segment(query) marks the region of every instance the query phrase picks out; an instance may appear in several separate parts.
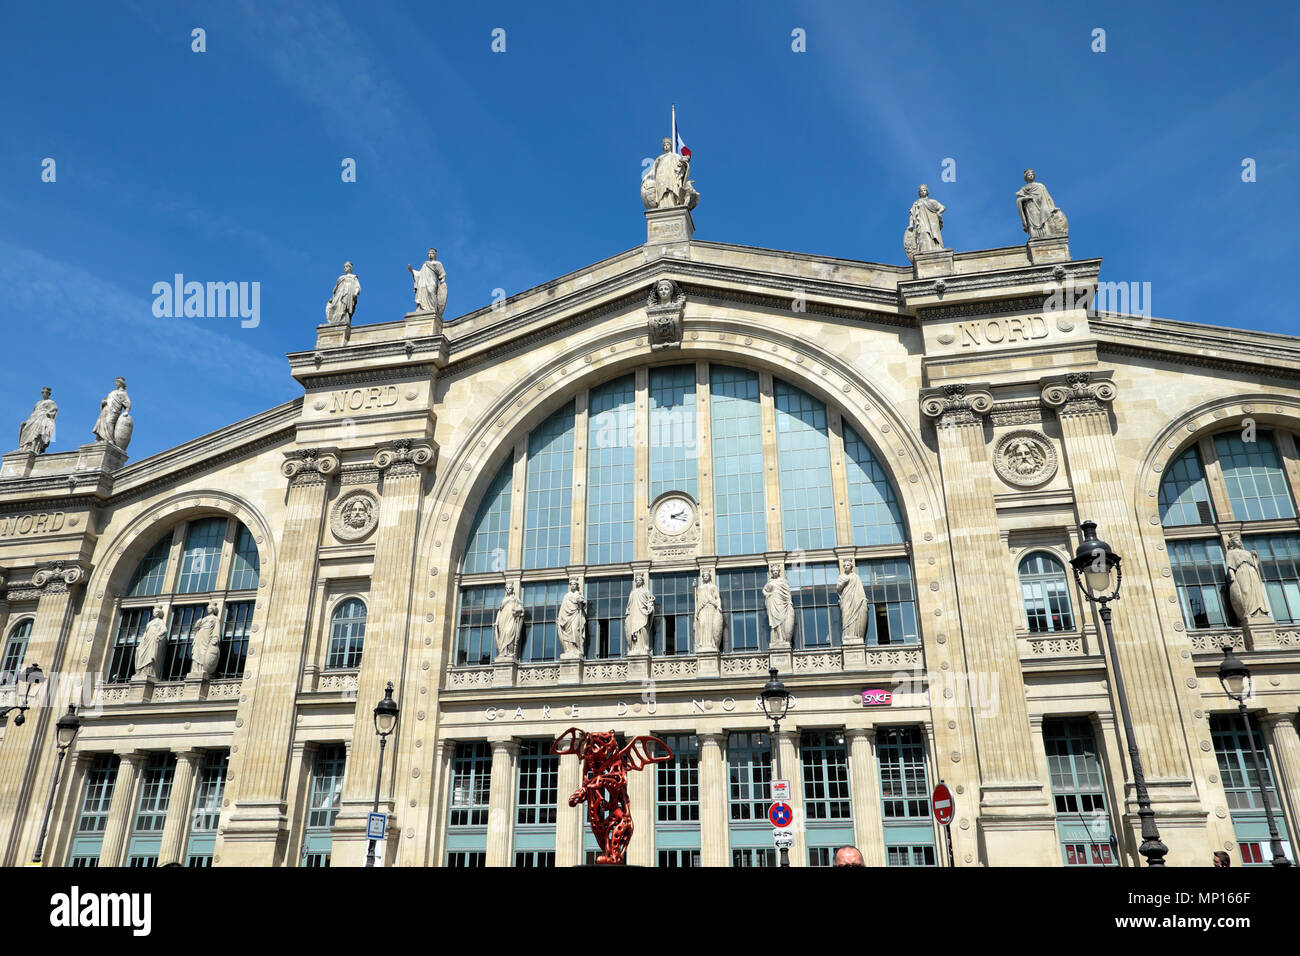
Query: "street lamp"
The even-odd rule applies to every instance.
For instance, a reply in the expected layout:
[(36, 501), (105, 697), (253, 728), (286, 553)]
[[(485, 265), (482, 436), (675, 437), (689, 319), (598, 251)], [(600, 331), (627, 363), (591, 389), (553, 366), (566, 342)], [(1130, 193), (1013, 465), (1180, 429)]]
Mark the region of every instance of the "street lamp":
[(1104, 626), (1108, 653), (1120, 708), (1133, 775), (1143, 841), (1138, 852), (1146, 858), (1148, 866), (1164, 866), (1168, 849), (1161, 841), (1142, 768), (1113, 631), (1110, 603), (1118, 600), (1122, 580), (1121, 557), (1113, 552), (1108, 544), (1096, 536), (1096, 522), (1088, 520), (1079, 525), (1083, 539), (1070, 563), (1078, 586), (1090, 603), (1098, 607)]
[[(0, 709), (0, 727), (6, 722), (10, 712), (17, 711), (14, 721), (15, 726), (22, 726), (25, 722), (25, 712), (30, 708), (29, 699), (34, 687), (44, 681), (44, 675), (38, 664), (34, 663), (22, 671), (21, 680), (26, 686), (21, 703), (16, 703)], [(18, 685), (15, 683), (15, 694)]]
[(1248, 716), (1245, 701), (1251, 697), (1251, 676), (1248, 667), (1232, 653), (1231, 645), (1224, 645), (1224, 657), (1219, 666), (1218, 678), (1227, 696), (1237, 702), (1250, 748), (1257, 783), (1265, 811), (1270, 837), (1271, 850), (1273, 854), (1272, 864), (1276, 867), (1285, 867), (1293, 865), (1285, 855), (1274, 819), (1272, 808), (1265, 784), (1260, 758)]
[[(788, 711), (790, 702), (790, 695), (785, 686), (778, 678), (777, 668), (770, 668), (768, 681), (761, 692), (762, 707), (766, 715), (773, 723), (772, 749), (775, 762), (775, 779), (781, 779), (780, 747), (779, 739), (780, 722)], [(780, 866), (789, 867), (788, 847), (781, 846), (779, 850), (780, 854)]]
[(32, 860), (36, 865), (41, 863), (44, 842), (60, 773), (61, 765), (67, 750), (70, 748), (80, 728), (82, 721), (76, 714), (74, 705), (69, 704), (67, 712), (56, 721), (56, 741), (58, 752), (55, 771), (52, 781), (41, 830)]
[[(373, 812), (378, 814), (384, 753), (388, 736), (392, 733), (395, 728), (399, 713), (399, 707), (392, 697), (394, 686), (390, 680), (386, 687), (384, 696), (373, 710), (375, 730), (380, 739), (379, 762), (377, 772)], [(369, 842), (369, 847), (365, 865), (372, 868), (375, 864), (377, 840), (371, 838)]]

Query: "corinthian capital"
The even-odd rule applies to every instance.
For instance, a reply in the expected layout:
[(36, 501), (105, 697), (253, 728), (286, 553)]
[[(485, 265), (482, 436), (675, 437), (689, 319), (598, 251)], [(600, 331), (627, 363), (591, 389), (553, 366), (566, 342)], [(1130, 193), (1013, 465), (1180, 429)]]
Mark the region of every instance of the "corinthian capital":
[(992, 395), (987, 387), (979, 385), (951, 384), (923, 390), (921, 396), (921, 408), (925, 415), (937, 419), (937, 424), (942, 427), (978, 423), (981, 417), (991, 410), (993, 403)]
[(1110, 379), (1111, 371), (1073, 372), (1061, 378), (1041, 380), (1041, 396), (1044, 403), (1057, 409), (1060, 415), (1079, 414), (1101, 411), (1103, 404), (1113, 402), (1118, 390)]

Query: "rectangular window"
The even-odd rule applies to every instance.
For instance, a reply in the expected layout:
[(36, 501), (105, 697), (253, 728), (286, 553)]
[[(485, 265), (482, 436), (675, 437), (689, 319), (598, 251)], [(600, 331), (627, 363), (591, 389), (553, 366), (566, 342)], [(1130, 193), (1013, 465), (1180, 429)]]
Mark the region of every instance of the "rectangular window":
[(133, 867), (157, 867), (161, 844), (161, 836), (168, 812), (176, 759), (171, 752), (159, 752), (150, 755), (142, 771), (135, 815), (130, 839), (127, 848), (127, 865)]
[(329, 867), (332, 850), (331, 829), (339, 812), (345, 771), (346, 749), (343, 743), (325, 743), (318, 746), (314, 760), (308, 809), (303, 844), (303, 866)]
[(229, 602), (224, 609), (220, 654), (214, 676), (219, 679), (228, 678), (242, 678), (245, 667), (254, 606), (254, 601)]
[(521, 600), (525, 608), (524, 629), (517, 655), (520, 661), (553, 661), (559, 658), (558, 630), (556, 623), (559, 607), (569, 586), (564, 580), (551, 582), (525, 583), (522, 587)]
[(559, 757), (550, 753), (551, 739), (529, 740), (520, 743), (518, 767), (517, 823), (521, 825), (541, 824), (554, 826), (556, 819), (558, 800), (558, 771)]
[(710, 403), (711, 407), (716, 551), (720, 555), (761, 553), (767, 549), (765, 488), (762, 431), (762, 416), (757, 373), (716, 366), (710, 368)]
[[(1272, 855), (1266, 814), (1259, 790), (1260, 779), (1255, 770), (1250, 740), (1239, 714), (1211, 714), (1210, 729), (1219, 769), (1235, 833), (1245, 865), (1271, 865)], [(1264, 739), (1256, 715), (1249, 715), (1250, 730), (1259, 759), (1264, 785), (1283, 846), (1284, 855), (1294, 863), (1295, 858)]]
[(742, 732), (729, 734), (727, 750), (729, 783), (730, 820), (735, 821), (760, 821), (771, 829), (766, 817), (771, 802), (772, 756), (770, 735), (763, 733)]
[(555, 851), (517, 851), (515, 855), (515, 867), (530, 868), (555, 867)]
[(674, 755), (673, 760), (656, 764), (657, 808), (657, 820), (662, 823), (687, 823), (698, 824), (700, 818), (699, 767), (699, 752), (698, 737), (688, 734), (669, 734), (662, 737)]
[(1224, 552), (1218, 539), (1199, 540), (1172, 540), (1167, 543), (1173, 579), (1182, 609), (1185, 623), (1188, 629), (1220, 628), (1236, 624), (1236, 618), (1227, 599), (1227, 589)]
[(922, 729), (919, 725), (894, 727), (880, 727), (877, 731), (877, 752), (882, 804), (883, 827), (887, 866), (935, 866), (935, 834), (931, 817), (930, 796)]
[(187, 867), (207, 867), (211, 866), (228, 768), (229, 750), (221, 749), (206, 752), (199, 768), (196, 782), (194, 807), (190, 819), (190, 830), (187, 851)]
[(1112, 832), (1104, 795), (1105, 787), (1095, 734), (1090, 720), (1086, 717), (1047, 718), (1043, 722), (1043, 735), (1051, 781), (1063, 858), (1066, 865), (1119, 865), (1113, 855), (1110, 842)]
[(675, 366), (666, 368), (654, 368), (649, 371), (649, 485), (648, 500), (652, 502), (667, 491), (682, 491), (699, 500), (697, 434), (696, 375), (694, 366)]
[(633, 497), (635, 462), (635, 378), (629, 375), (591, 390), (589, 397), (587, 464), (586, 538), (587, 564), (605, 564), (631, 560), (633, 544)]
[(115, 754), (101, 754), (94, 757), (86, 771), (81, 806), (69, 855), (69, 865), (75, 867), (97, 867), (109, 814), (120, 761)]
[(447, 855), (446, 866), (452, 868), (486, 868), (486, 851), (449, 851)]
[(487, 827), (490, 800), (492, 756), (490, 745), (482, 741), (457, 743), (452, 763), (449, 802), (449, 828)]
[(697, 576), (693, 573), (679, 574), (662, 574), (650, 575), (651, 589), (656, 599), (655, 614), (653, 618), (654, 636), (654, 654), (658, 656), (687, 655), (694, 652), (693, 632)]
[(854, 843), (847, 748), (841, 731), (804, 731), (800, 738), (800, 747), (804, 812), (806, 822), (805, 841), (810, 866), (831, 866), (836, 848)]
[(206, 606), (201, 604), (174, 606), (171, 610), (170, 624), (159, 677), (160, 681), (172, 681), (183, 680), (188, 674), (191, 666), (192, 650), (192, 632), (194, 624), (206, 614)]
[[(14, 626), (4, 647), (3, 658), (0, 662), (0, 687), (11, 686), (20, 678), (20, 670), (33, 626), (33, 618), (27, 618)], [(0, 700), (0, 704), (4, 704), (5, 700)], [(13, 700), (7, 702), (13, 704)]]
[(152, 614), (151, 608), (128, 608), (121, 611), (106, 680), (110, 683), (122, 683), (130, 681), (135, 671), (135, 650)]
[(767, 649), (770, 631), (762, 589), (768, 578), (768, 569), (719, 569), (716, 575), (723, 611), (726, 619), (725, 646), (728, 651), (762, 651)]
[(702, 866), (701, 857), (701, 851), (697, 849), (671, 849), (669, 850), (659, 850), (657, 854), (657, 866), (662, 867), (668, 867), (697, 868)]
[(826, 410), (825, 405), (800, 390), (779, 381), (774, 383), (774, 400), (784, 549), (790, 550), (827, 548), (836, 546), (836, 534)]
[(485, 665), (491, 663), (495, 655), (495, 618), (505, 595), (504, 587), (499, 585), (461, 587), (458, 617), (456, 662), (457, 666), (472, 665)]
[(526, 469), (523, 565), (526, 569), (567, 566), (571, 560), (571, 542), (573, 466), (574, 406), (571, 402), (555, 413), (529, 435)]
[(871, 646), (886, 645), (915, 644), (919, 642), (915, 595), (909, 561), (905, 558), (869, 560), (858, 564), (858, 573), (863, 582), (869, 607), (866, 643)]
[(841, 616), (837, 591), (838, 567), (832, 563), (819, 564), (792, 565), (787, 572), (792, 591), (792, 598), (796, 619), (795, 646), (807, 649), (838, 647), (841, 642)]
[(241, 524), (238, 530), (232, 560), (229, 587), (232, 591), (257, 589), (259, 579), (260, 563), (256, 544), (250, 530)]
[(203, 593), (215, 590), (217, 576), (228, 519), (224, 518), (209, 518), (191, 522), (187, 530), (177, 590), (181, 594)]
[(778, 865), (776, 848), (737, 848), (732, 850), (732, 867), (774, 867)]
[(1216, 435), (1215, 445), (1232, 511), (1232, 518), (1237, 521), (1252, 521), (1296, 517), (1279, 453), (1271, 433), (1259, 431), (1254, 442), (1245, 442), (1237, 432)]
[(1260, 573), (1268, 598), (1271, 611), (1276, 622), (1280, 624), (1292, 624), (1300, 622), (1300, 536), (1279, 534), (1246, 538), (1243, 543), (1246, 549), (1256, 551), (1260, 560)]
[(1168, 527), (1209, 524), (1214, 521), (1213, 509), (1207, 491), (1203, 468), (1198, 450), (1193, 445), (1167, 467), (1159, 489), (1159, 506), (1162, 525)]
[(588, 579), (586, 583), (588, 637), (586, 655), (588, 659), (620, 658), (624, 651), (624, 623), (628, 598), (632, 588), (632, 577)]

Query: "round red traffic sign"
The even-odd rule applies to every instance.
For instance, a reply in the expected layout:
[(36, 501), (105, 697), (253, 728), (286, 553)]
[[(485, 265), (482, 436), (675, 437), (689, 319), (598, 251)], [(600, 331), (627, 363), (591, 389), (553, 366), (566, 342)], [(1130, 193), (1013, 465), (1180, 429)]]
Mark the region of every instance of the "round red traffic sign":
[(793, 811), (789, 804), (779, 802), (771, 804), (768, 815), (770, 821), (774, 827), (779, 829), (789, 827), (793, 819)]
[(952, 821), (954, 813), (954, 802), (948, 787), (941, 782), (936, 787), (932, 795), (932, 805), (935, 818), (941, 825), (947, 825)]

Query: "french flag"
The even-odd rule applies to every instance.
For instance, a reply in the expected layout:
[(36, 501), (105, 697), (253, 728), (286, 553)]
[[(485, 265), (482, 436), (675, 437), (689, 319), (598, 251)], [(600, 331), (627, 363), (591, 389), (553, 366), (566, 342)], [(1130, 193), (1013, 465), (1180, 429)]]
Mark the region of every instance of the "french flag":
[(685, 143), (680, 134), (677, 123), (674, 104), (672, 112), (672, 135), (674, 151), (685, 157), (689, 158), (692, 154), (690, 149)]

